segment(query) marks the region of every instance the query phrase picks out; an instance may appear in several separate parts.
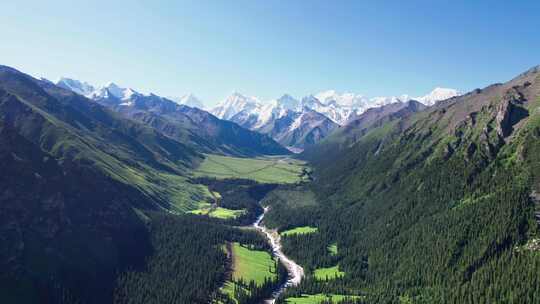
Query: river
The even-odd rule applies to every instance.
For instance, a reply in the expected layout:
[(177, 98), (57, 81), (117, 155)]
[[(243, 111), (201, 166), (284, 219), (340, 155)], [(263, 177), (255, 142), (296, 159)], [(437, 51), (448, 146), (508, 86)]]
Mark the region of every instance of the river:
[(260, 231), (267, 237), (272, 249), (274, 257), (278, 258), (285, 267), (287, 269), (288, 275), (287, 281), (280, 286), (272, 295), (272, 298), (264, 301), (264, 303), (271, 304), (275, 303), (276, 299), (289, 287), (298, 285), (301, 281), (304, 274), (303, 268), (294, 261), (287, 257), (283, 252), (279, 233), (275, 230), (269, 229), (262, 225), (261, 222), (268, 211), (270, 207), (265, 207), (263, 212), (257, 219), (253, 225), (256, 229)]

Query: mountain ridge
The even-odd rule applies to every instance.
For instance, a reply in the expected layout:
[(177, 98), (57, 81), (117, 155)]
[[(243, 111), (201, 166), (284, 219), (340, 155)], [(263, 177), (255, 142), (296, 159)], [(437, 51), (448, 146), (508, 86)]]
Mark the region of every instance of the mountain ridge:
[(106, 86), (92, 91), (87, 95), (90, 99), (115, 111), (126, 117), (140, 121), (153, 127), (166, 135), (181, 141), (189, 140), (197, 145), (199, 150), (206, 153), (220, 153), (238, 156), (252, 156), (266, 154), (285, 154), (290, 153), (271, 139), (262, 134), (244, 129), (232, 122), (219, 119), (199, 108), (185, 105), (186, 101), (196, 102), (195, 97), (191, 95), (184, 96), (186, 100), (178, 102), (153, 94), (144, 95), (132, 89), (119, 87), (112, 82)]

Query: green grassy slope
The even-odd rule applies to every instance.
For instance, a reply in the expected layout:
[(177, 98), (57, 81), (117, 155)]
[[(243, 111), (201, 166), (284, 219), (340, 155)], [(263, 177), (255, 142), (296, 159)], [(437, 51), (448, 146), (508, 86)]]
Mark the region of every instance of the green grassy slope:
[(203, 187), (189, 183), (186, 177), (188, 170), (202, 160), (202, 156), (186, 143), (181, 143), (171, 139), (148, 127), (123, 118), (92, 102), (79, 95), (60, 89), (48, 83), (39, 81), (9, 68), (5, 67), (0, 70), (0, 91), (2, 98), (0, 105), (0, 119), (6, 124), (17, 130), (23, 136), (56, 158), (66, 162), (73, 162), (91, 168), (128, 186), (135, 188), (155, 204), (152, 208), (159, 207), (181, 212), (197, 208), (198, 204), (208, 198), (208, 193)]
[(128, 101), (131, 106), (119, 105), (127, 101), (122, 101), (113, 96), (95, 101), (120, 113), (124, 116), (141, 122), (154, 128), (176, 140), (183, 142), (188, 142), (200, 152), (249, 157), (264, 155), (280, 155), (291, 153), (268, 136), (260, 133), (243, 128), (233, 122), (222, 120), (203, 110), (178, 104), (170, 100), (154, 95), (143, 96), (135, 94)]

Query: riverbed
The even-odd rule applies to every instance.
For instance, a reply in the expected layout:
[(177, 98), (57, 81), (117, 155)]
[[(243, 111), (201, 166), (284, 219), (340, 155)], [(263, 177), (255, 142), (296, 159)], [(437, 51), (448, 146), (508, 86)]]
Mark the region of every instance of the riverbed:
[(272, 299), (265, 300), (265, 303), (273, 304), (280, 295), (289, 287), (298, 285), (301, 281), (304, 275), (304, 269), (294, 261), (289, 258), (283, 253), (281, 241), (279, 233), (275, 230), (268, 229), (268, 228), (261, 224), (266, 214), (269, 210), (269, 207), (265, 207), (263, 212), (256, 220), (253, 225), (256, 229), (262, 232), (267, 238), (272, 248), (272, 252), (274, 257), (279, 259), (280, 261), (285, 267), (287, 269), (288, 275), (287, 281), (280, 286), (272, 295)]

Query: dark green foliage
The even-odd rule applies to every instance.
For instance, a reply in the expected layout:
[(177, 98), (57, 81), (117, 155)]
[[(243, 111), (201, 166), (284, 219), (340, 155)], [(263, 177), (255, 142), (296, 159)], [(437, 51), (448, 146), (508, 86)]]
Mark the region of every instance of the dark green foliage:
[(135, 270), (128, 271), (120, 275), (114, 297), (114, 303), (207, 303), (211, 297), (211, 290), (216, 290), (224, 279), (226, 256), (220, 246), (234, 233), (222, 226), (202, 221), (194, 217), (169, 215), (156, 212), (150, 214), (150, 228), (153, 253), (149, 258), (144, 269), (139, 271)]
[(226, 220), (227, 223), (233, 225), (248, 225), (254, 222), (258, 215), (262, 213), (262, 208), (258, 202), (270, 191), (277, 187), (276, 185), (270, 184), (261, 184), (253, 180), (241, 179), (230, 179), (198, 178), (194, 180), (195, 183), (207, 185), (210, 191), (218, 192), (221, 196), (221, 198), (216, 200), (215, 204), (220, 207), (236, 210), (244, 209), (248, 210), (246, 214), (232, 220)]
[[(226, 279), (227, 263), (227, 255), (223, 248), (226, 242), (239, 242), (250, 245), (255, 250), (269, 250), (266, 240), (260, 235), (253, 231), (244, 231), (219, 224), (212, 220), (194, 216), (177, 216), (165, 214), (161, 212), (153, 212), (149, 214), (151, 222), (149, 227), (153, 252), (147, 261), (145, 269), (128, 271), (120, 275), (115, 293), (114, 303), (205, 303), (218, 299), (225, 300), (218, 290)], [(252, 303), (257, 299), (268, 296), (275, 287), (283, 278), (283, 270), (279, 267), (280, 279), (274, 282), (268, 281), (260, 287), (252, 283), (239, 282), (251, 292), (241, 296), (243, 303)]]
[(267, 227), (272, 228), (276, 228), (280, 231), (284, 231), (295, 227), (308, 226), (315, 226), (321, 216), (316, 199), (314, 194), (301, 185), (280, 185), (276, 190), (269, 193), (261, 203), (265, 206), (270, 206), (270, 210), (265, 216), (264, 222)]
[(76, 303), (78, 299), (85, 303), (97, 303), (110, 302), (117, 272), (129, 267), (135, 268), (143, 266), (145, 256), (150, 253), (150, 243), (146, 228), (132, 209), (131, 205), (145, 205), (146, 198), (129, 188), (76, 163), (61, 163), (22, 137), (14, 130), (0, 123), (0, 219), (0, 299), (6, 303)]

